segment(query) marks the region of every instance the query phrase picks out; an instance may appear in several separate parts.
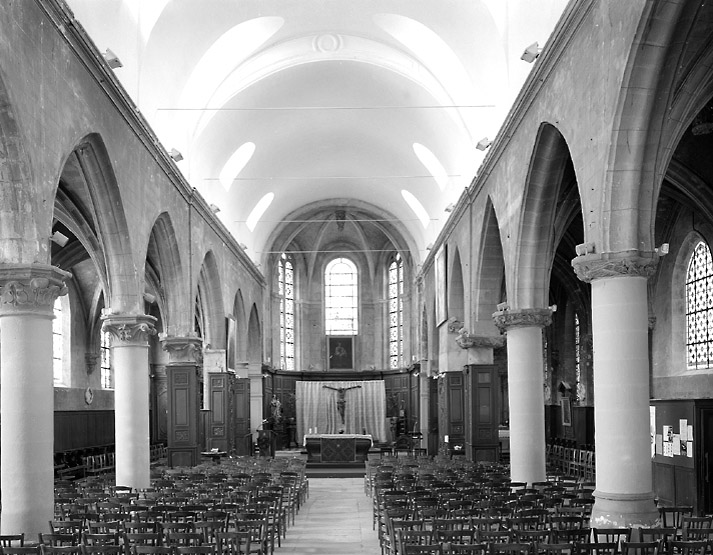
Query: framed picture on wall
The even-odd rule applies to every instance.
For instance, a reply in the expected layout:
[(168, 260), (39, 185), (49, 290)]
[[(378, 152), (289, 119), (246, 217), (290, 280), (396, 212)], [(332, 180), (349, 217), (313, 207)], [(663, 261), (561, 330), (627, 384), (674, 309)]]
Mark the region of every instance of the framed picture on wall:
[(447, 303), (447, 252), (444, 244), (439, 250), (435, 258), (435, 281), (436, 289), (435, 293), (436, 315), (436, 325), (440, 325), (447, 320), (448, 316)]
[(330, 370), (347, 369), (354, 369), (354, 336), (328, 336), (328, 367)]
[(567, 397), (560, 400), (562, 426), (572, 426), (572, 420), (571, 405), (570, 398)]

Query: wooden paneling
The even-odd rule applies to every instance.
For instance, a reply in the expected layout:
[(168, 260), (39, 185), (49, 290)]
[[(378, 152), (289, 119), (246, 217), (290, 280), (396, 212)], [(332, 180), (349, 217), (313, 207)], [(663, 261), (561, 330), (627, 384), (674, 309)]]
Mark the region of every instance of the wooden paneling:
[(250, 381), (247, 377), (243, 379), (235, 379), (233, 382), (233, 393), (232, 414), (235, 443), (235, 450), (237, 455), (248, 455), (252, 454), (252, 437), (250, 427)]
[(207, 416), (206, 445), (206, 449), (210, 450), (216, 448), (221, 451), (227, 452), (231, 450), (230, 440), (231, 428), (229, 424), (230, 396), (230, 383), (231, 375), (227, 373), (208, 373), (209, 385), (210, 411)]
[(168, 393), (167, 405), (168, 411), (168, 466), (195, 466), (198, 462), (198, 426), (199, 422), (198, 413), (198, 398), (197, 367), (192, 365), (169, 365), (167, 369)]
[(106, 445), (115, 444), (115, 426), (114, 411), (104, 410), (100, 411), (54, 411), (54, 451), (57, 452)]
[(469, 365), (465, 376), (469, 417), (465, 423), (468, 430), (466, 447), (472, 460), (494, 462), (498, 460), (500, 443), (498, 434), (499, 416), (498, 392), (499, 382), (496, 368), (492, 366), (478, 365)]

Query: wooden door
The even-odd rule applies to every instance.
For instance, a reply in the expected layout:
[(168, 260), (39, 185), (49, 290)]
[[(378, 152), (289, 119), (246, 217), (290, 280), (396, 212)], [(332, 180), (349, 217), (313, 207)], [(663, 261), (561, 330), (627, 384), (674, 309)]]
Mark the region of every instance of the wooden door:
[(233, 380), (232, 408), (233, 428), (233, 442), (235, 451), (237, 455), (248, 455), (252, 454), (252, 449), (253, 439), (250, 428), (250, 380), (247, 378), (237, 378)]

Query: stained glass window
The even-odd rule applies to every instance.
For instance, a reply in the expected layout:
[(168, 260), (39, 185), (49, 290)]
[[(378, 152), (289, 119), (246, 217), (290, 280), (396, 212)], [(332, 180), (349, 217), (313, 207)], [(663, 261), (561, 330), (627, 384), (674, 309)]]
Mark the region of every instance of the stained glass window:
[(578, 314), (575, 313), (574, 320), (574, 350), (575, 372), (575, 391), (579, 391), (579, 387), (581, 382), (581, 376), (580, 353), (581, 346), (580, 341), (580, 324)]
[(295, 370), (295, 317), (294, 282), (294, 273), (292, 260), (283, 252), (278, 264), (278, 290), (280, 306), (280, 367), (285, 370)]
[(389, 320), (389, 360), (390, 368), (394, 369), (403, 367), (403, 298), (404, 294), (403, 261), (398, 253), (389, 266), (388, 275), (388, 298)]
[(104, 389), (113, 389), (113, 374), (111, 364), (111, 341), (109, 332), (101, 331), (101, 343), (100, 348), (101, 354), (100, 369), (101, 387)]
[(355, 264), (347, 258), (336, 258), (327, 264), (325, 272), (325, 327), (327, 335), (356, 335), (358, 331), (358, 272)]
[(701, 240), (696, 246), (689, 262), (686, 280), (686, 327), (687, 367), (692, 368), (709, 368), (713, 359), (713, 263), (710, 250), (707, 244)]
[(53, 372), (54, 384), (58, 385), (62, 384), (63, 380), (64, 339), (63, 334), (64, 315), (61, 298), (59, 296), (54, 303), (53, 311), (55, 319), (52, 322), (53, 346)]

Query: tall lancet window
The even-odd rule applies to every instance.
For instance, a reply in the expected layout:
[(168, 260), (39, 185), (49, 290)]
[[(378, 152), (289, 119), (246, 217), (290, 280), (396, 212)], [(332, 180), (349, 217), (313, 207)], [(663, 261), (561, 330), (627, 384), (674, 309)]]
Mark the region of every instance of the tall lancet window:
[(696, 246), (689, 262), (686, 281), (686, 323), (687, 335), (686, 340), (688, 368), (710, 368), (713, 361), (713, 263), (710, 250), (707, 244), (701, 240)]
[(389, 364), (391, 369), (401, 368), (403, 365), (403, 297), (404, 293), (403, 262), (398, 252), (389, 266), (388, 275), (388, 298), (389, 320)]
[(67, 315), (63, 310), (63, 306), (62, 297), (57, 297), (53, 307), (54, 319), (52, 322), (53, 346), (53, 370), (54, 384), (59, 385), (63, 384), (64, 339), (63, 333), (64, 323), (64, 319)]
[(111, 340), (110, 333), (106, 331), (100, 331), (100, 350), (101, 354), (100, 367), (100, 371), (101, 387), (104, 389), (113, 389), (113, 376), (111, 360)]
[(358, 331), (358, 272), (355, 264), (347, 258), (336, 258), (327, 264), (325, 272), (325, 327), (327, 335), (357, 335)]
[(283, 253), (280, 258), (278, 265), (278, 289), (280, 308), (280, 368), (286, 370), (295, 370), (295, 324), (294, 279), (294, 271), (292, 262), (290, 258), (287, 254)]

